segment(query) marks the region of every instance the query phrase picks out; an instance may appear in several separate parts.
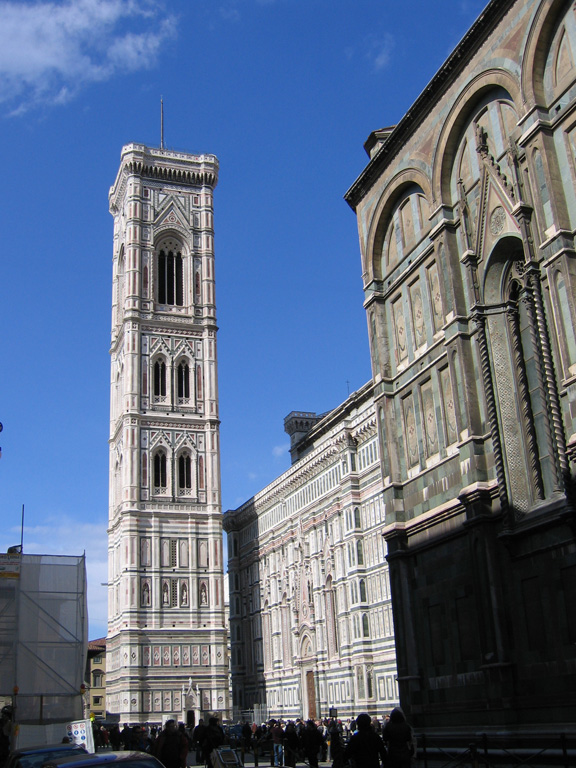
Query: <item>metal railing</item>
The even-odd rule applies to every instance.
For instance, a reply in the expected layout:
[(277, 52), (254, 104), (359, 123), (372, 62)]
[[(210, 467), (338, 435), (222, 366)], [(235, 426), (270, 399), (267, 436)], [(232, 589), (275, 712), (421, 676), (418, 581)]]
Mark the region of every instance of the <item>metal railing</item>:
[(503, 737), (479, 733), (477, 741), (464, 744), (456, 738), (432, 738), (424, 734), (417, 734), (417, 768), (458, 768), (462, 766), (468, 768), (574, 768), (576, 764), (576, 737), (561, 733), (547, 735), (539, 734), (532, 737), (523, 737), (521, 742), (518, 738), (513, 740)]

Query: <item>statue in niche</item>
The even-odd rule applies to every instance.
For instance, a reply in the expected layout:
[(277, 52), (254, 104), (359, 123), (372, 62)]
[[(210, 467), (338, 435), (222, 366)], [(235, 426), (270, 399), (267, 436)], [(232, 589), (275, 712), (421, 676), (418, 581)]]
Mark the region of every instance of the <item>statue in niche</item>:
[(150, 586), (147, 580), (143, 582), (142, 591), (141, 602), (142, 606), (150, 606)]
[(162, 586), (162, 605), (167, 607), (170, 603), (169, 594), (168, 583), (164, 582)]
[(200, 586), (200, 605), (206, 605), (208, 604), (208, 600), (207, 587), (205, 582), (202, 582)]
[(183, 606), (187, 606), (188, 604), (188, 588), (186, 582), (182, 582), (181, 593), (181, 605)]

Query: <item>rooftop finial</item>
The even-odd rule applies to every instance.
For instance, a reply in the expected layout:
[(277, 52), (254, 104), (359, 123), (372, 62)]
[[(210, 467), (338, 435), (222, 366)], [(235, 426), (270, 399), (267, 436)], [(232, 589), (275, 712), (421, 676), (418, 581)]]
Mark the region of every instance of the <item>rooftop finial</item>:
[(163, 103), (163, 99), (161, 96), (161, 137), (160, 148), (164, 150), (164, 120)]

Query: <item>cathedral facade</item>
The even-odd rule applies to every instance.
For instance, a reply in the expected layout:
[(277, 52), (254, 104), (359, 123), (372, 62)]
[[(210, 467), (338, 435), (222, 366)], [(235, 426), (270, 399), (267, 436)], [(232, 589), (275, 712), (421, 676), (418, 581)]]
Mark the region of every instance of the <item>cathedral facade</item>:
[(385, 526), (379, 450), (372, 383), (351, 395), (340, 407), (320, 417), (313, 413), (293, 412), (285, 419), (285, 428), (291, 437), (292, 467), (239, 508), (225, 512), (223, 525), (228, 537), (232, 685), (235, 715), (263, 720), (269, 717), (328, 717), (331, 710), (341, 717), (350, 717), (364, 711), (380, 715), (398, 703), (393, 625), (385, 541), (382, 534)]
[(107, 709), (129, 722), (161, 722), (169, 716), (185, 720), (188, 712), (226, 714), (228, 706), (228, 659), (224, 609), (222, 530), (221, 524), (214, 262), (213, 195), (218, 176), (218, 161), (213, 155), (192, 155), (132, 144), (123, 147), (120, 168), (109, 197), (114, 226), (111, 380), (109, 554), (109, 620), (107, 644)]
[(395, 622), (400, 700), (416, 728), (535, 730), (564, 724), (571, 729), (576, 718), (576, 557), (573, 468), (576, 441), (576, 7), (566, 0), (493, 0), (397, 126), (373, 132), (366, 144), (370, 162), (345, 196), (358, 219), (380, 445), (388, 554)]

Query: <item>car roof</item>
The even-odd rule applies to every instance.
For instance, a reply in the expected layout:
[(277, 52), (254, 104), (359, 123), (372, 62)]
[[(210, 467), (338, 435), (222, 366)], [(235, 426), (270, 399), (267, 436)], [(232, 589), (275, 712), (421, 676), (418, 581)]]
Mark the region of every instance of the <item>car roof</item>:
[(56, 751), (61, 749), (74, 751), (83, 748), (79, 745), (74, 743), (60, 743), (46, 744), (24, 747), (14, 750), (10, 755), (22, 755), (46, 752)]
[(107, 751), (102, 753), (87, 754), (83, 756), (71, 757), (69, 756), (45, 761), (43, 768), (74, 768), (77, 762), (79, 768), (87, 768), (91, 765), (97, 766), (109, 763), (145, 762), (150, 766), (154, 766), (154, 768), (163, 768), (162, 764), (154, 757), (150, 754), (137, 751)]

